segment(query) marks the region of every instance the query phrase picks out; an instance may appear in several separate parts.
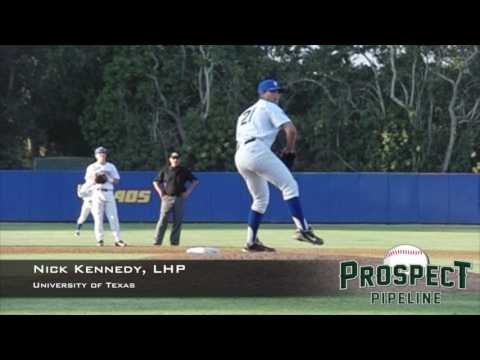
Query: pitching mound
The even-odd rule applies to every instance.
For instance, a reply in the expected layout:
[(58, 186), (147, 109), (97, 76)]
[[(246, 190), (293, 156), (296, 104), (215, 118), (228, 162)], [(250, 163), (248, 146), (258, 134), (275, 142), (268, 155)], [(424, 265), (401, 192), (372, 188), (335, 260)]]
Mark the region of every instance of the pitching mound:
[[(216, 255), (192, 255), (186, 253), (187, 247), (176, 247), (164, 246), (160, 247), (150, 246), (129, 246), (122, 248), (107, 245), (103, 247), (84, 246), (0, 246), (0, 254), (7, 254), (87, 254), (138, 254), (140, 259), (150, 258), (153, 259), (165, 259), (212, 260), (216, 259), (221, 260), (230, 260), (269, 259), (278, 260), (313, 259), (329, 257), (336, 259), (356, 258), (383, 259), (386, 250), (378, 249), (332, 249), (321, 247), (314, 247), (301, 249), (285, 248), (280, 248), (274, 253), (265, 253), (255, 254), (242, 252), (242, 248), (220, 247), (220, 254)], [(453, 258), (467, 260), (479, 261), (479, 256), (469, 251), (459, 251), (429, 250), (428, 254), (433, 257)], [(90, 259), (87, 255), (85, 259)]]

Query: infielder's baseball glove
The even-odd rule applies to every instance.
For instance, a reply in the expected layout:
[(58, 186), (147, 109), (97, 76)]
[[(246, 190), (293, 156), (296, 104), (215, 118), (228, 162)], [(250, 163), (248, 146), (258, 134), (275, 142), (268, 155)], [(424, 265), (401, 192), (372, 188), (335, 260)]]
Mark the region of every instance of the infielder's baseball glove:
[(280, 158), (289, 170), (292, 170), (293, 167), (295, 162), (296, 156), (296, 154), (294, 153), (282, 153), (280, 156)]
[(95, 175), (95, 183), (98, 184), (105, 184), (107, 181), (107, 177), (106, 175), (102, 173), (99, 173)]

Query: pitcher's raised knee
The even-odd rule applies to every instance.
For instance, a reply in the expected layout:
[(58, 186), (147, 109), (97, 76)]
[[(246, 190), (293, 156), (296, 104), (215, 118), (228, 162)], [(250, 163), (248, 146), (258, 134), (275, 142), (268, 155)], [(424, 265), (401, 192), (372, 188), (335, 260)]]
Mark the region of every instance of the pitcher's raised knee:
[(256, 198), (253, 203), (251, 207), (251, 209), (259, 213), (264, 214), (266, 211), (269, 203), (269, 199), (267, 198)]
[(299, 188), (298, 184), (296, 180), (292, 179), (292, 180), (285, 185), (285, 186), (280, 189), (282, 192), (283, 199), (286, 201), (299, 196)]

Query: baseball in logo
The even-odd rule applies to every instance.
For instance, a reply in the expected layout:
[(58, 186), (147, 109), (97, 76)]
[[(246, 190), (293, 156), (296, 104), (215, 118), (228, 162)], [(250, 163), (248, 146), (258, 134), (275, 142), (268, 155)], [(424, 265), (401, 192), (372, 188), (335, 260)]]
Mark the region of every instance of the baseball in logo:
[[(398, 265), (404, 265), (408, 267), (411, 265), (417, 265), (421, 266), (425, 269), (429, 264), (429, 259), (426, 253), (417, 247), (410, 245), (399, 245), (391, 249), (385, 254), (384, 261), (384, 265), (387, 265), (393, 268)], [(408, 275), (408, 268), (406, 272)]]

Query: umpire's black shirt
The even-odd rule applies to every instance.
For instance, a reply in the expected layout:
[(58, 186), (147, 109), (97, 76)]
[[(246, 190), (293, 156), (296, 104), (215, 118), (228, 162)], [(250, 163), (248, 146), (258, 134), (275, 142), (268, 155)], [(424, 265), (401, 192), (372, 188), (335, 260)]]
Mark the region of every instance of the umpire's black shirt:
[(192, 174), (190, 170), (185, 167), (181, 166), (172, 167), (168, 166), (161, 170), (154, 180), (156, 182), (161, 184), (165, 184), (164, 188), (166, 193), (171, 196), (179, 196), (186, 191), (185, 183), (189, 181), (192, 182), (198, 179)]

